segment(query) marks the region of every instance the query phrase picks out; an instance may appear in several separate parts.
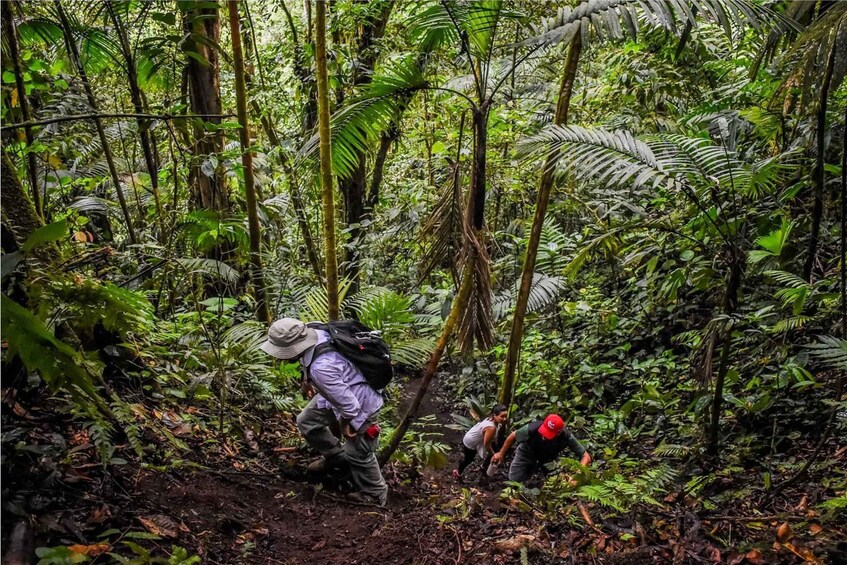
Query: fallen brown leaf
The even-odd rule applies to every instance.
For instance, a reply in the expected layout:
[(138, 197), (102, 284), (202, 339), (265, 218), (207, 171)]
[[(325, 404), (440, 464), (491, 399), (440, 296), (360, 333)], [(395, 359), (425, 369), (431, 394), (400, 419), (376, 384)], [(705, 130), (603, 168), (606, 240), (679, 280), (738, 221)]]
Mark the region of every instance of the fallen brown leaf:
[(754, 549), (747, 552), (744, 557), (747, 561), (753, 565), (761, 565), (765, 563), (762, 553), (758, 549)]
[(789, 524), (786, 521), (777, 528), (776, 536), (776, 540), (781, 543), (785, 543), (789, 541), (793, 536), (793, 532)]
[(181, 526), (174, 520), (168, 516), (160, 514), (137, 518), (147, 530), (152, 534), (167, 538), (177, 539), (180, 534)]
[(718, 548), (710, 545), (707, 549), (708, 555), (707, 559), (715, 563), (720, 563), (722, 558), (721, 556), (721, 552)]
[(536, 540), (535, 536), (527, 534), (519, 534), (514, 537), (509, 539), (499, 541), (494, 544), (495, 549), (500, 552), (507, 553), (512, 553), (518, 550), (525, 545), (527, 545)]
[(68, 549), (73, 553), (89, 556), (97, 556), (110, 550), (111, 546), (106, 543), (98, 543), (100, 544), (84, 545), (77, 544), (68, 546)]
[(809, 530), (812, 535), (816, 535), (820, 533), (823, 529), (821, 525), (816, 523), (812, 523), (809, 527)]
[(805, 548), (795, 546), (790, 543), (786, 543), (782, 545), (784, 547), (802, 559), (807, 563), (815, 565), (822, 565), (823, 561), (819, 559), (809, 550)]

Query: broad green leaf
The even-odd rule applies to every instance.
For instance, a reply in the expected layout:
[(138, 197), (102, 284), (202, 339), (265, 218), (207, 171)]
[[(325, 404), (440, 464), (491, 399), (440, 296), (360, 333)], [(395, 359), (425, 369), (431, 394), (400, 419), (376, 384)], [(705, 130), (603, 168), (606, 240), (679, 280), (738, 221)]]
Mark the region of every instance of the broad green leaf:
[(30, 235), (22, 246), (22, 250), (26, 253), (41, 244), (56, 241), (68, 235), (69, 227), (67, 220), (62, 220), (39, 228)]

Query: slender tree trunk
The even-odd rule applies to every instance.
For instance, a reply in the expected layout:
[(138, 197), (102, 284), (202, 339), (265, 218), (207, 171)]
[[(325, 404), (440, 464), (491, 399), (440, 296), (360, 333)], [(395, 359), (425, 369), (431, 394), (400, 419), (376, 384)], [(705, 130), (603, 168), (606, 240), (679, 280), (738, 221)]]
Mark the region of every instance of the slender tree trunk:
[(299, 188), (295, 168), (287, 159), (281, 157), (280, 162), (289, 179), (289, 186), (292, 201), (299, 228), (302, 233), (307, 254), (307, 258), (318, 281), (322, 284), (324, 279), (323, 269), (317, 251), (317, 246), (312, 235), (311, 230), (306, 215), (306, 211)]
[[(137, 122), (146, 166), (150, 177), (151, 189), (156, 208), (158, 221), (161, 232), (160, 241), (166, 241), (166, 231), (165, 216), (160, 197), (158, 178), (158, 161), (156, 157), (154, 147), (155, 143), (151, 135), (148, 122), (142, 118), (138, 118)], [(136, 114), (143, 114), (145, 108), (142, 95), (138, 82), (136, 65), (132, 51), (126, 31), (115, 10), (112, 0), (107, 0), (106, 5), (117, 34), (122, 52), (127, 68), (131, 98)]]
[[(847, 340), (847, 109), (845, 109), (842, 145), (842, 161), (840, 203), (840, 238), (839, 247), (840, 269), (840, 300), (841, 328), (840, 335), (842, 340)], [(827, 424), (812, 453), (801, 468), (791, 477), (774, 487), (773, 495), (794, 484), (807, 473), (809, 469), (817, 459), (830, 437), (841, 400), (844, 394), (846, 371), (842, 370), (838, 372), (835, 388), (834, 397)]]
[[(733, 325), (731, 320), (725, 324), (725, 333), (718, 370), (715, 382), (712, 403), (708, 439), (708, 452), (713, 456), (717, 456), (720, 440), (720, 418), (723, 400), (723, 389), (729, 366), (729, 357), (732, 341)], [(729, 252), (729, 271), (726, 289), (721, 309), (728, 318), (736, 311), (738, 293), (740, 289), (745, 265), (745, 257), (742, 251), (732, 248)]]
[[(109, 141), (106, 135), (101, 119), (95, 117), (94, 122), (102, 147), (112, 181), (127, 227), (129, 239), (132, 244), (137, 244), (137, 239), (133, 223), (121, 185), (120, 178), (117, 170)], [(84, 87), (89, 105), (95, 114), (99, 114), (99, 108), (86, 72), (80, 57), (70, 24), (61, 2), (57, 1), (56, 6), (70, 54)]]
[(828, 58), (825, 76), (821, 87), (817, 119), (817, 148), (816, 163), (814, 175), (815, 181), (815, 189), (811, 231), (806, 260), (804, 267), (804, 278), (811, 282), (811, 278), (817, 253), (820, 229), (823, 213), (823, 205), (825, 174), (824, 166), (825, 158), (826, 114), (829, 90), (833, 72), (835, 56), (837, 49), (833, 48)]
[[(538, 247), (554, 180), (554, 170), (558, 155), (550, 154), (545, 161), (536, 202), (535, 214), (527, 247), (513, 319), (508, 349), (504, 365), (504, 373), (499, 395), (500, 403), (511, 406), (514, 387), (514, 380), (520, 356), (520, 350), (529, 295), (531, 290), (537, 257)], [(559, 90), (554, 122), (557, 125), (567, 125), (570, 101), (582, 46), (581, 35), (578, 31), (571, 42)]]
[(388, 153), (392, 144), (396, 142), (400, 135), (400, 131), (399, 126), (395, 123), (385, 132), (381, 135), (379, 148), (375, 157), (370, 186), (366, 201), (366, 212), (372, 211), (378, 202), (381, 184), (384, 174), (384, 170)]
[(449, 340), (455, 328), (461, 312), (466, 309), (467, 303), (470, 296), (474, 277), (473, 273), (475, 261), (469, 258), (464, 266), (461, 284), (439, 338), (422, 377), (421, 383), (413, 400), (390, 439), (387, 445), (379, 454), (378, 459), (381, 466), (386, 463), (399, 446), (414, 419), (431, 382), (438, 368), (439, 363)]
[(261, 260), (261, 238), (253, 171), (252, 152), (248, 124), (246, 92), (244, 74), (244, 66), (238, 9), (238, 0), (228, 0), (229, 19), (231, 32), (235, 75), (236, 98), (238, 119), (241, 126), (239, 132), (242, 156), (242, 166), (244, 180), (250, 240), (250, 252), (251, 274), (257, 301), (257, 316), (260, 321), (267, 322), (271, 320), (266, 299), (265, 285)]
[(481, 230), (484, 225), (484, 219), (486, 188), (487, 146), (487, 126), (490, 106), (484, 102), (480, 107), (472, 110), (472, 125), (474, 133), (474, 143), (471, 174), (471, 193), (467, 211), (469, 223), (476, 230)]
[[(2, 9), (3, 31), (7, 39), (15, 76), (17, 99), (20, 106), (22, 121), (26, 123), (32, 121), (19, 55), (17, 30), (11, 9), (12, 1), (1, 1)], [(31, 126), (25, 126), (24, 131), (28, 152), (26, 156), (26, 167), (28, 179), (30, 183), (32, 202), (37, 215), (44, 218), (41, 199), (41, 193), (38, 187), (36, 156), (31, 150), (34, 145), (34, 139)]]
[(317, 0), (316, 5), (316, 71), (317, 77), (319, 134), (320, 138), (320, 166), (322, 193), (327, 295), (328, 301), (328, 316), (331, 321), (339, 318), (338, 274), (337, 269), (334, 196), (334, 188), (332, 182), (331, 148), (328, 83), (326, 51), (326, 8), (324, 0)]

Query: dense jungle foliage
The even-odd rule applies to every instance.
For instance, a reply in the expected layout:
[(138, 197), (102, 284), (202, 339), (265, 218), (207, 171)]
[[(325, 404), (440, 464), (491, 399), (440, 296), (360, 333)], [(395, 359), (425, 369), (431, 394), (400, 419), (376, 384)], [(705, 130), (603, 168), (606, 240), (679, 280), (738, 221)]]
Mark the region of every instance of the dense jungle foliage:
[[(325, 0), (51, 0), (2, 1), (2, 406), (3, 550), (9, 563), (348, 562), (349, 552), (313, 538), (298, 555), (270, 541), (279, 527), (176, 522), (152, 502), (159, 481), (203, 481), (239, 475), (255, 483), (294, 467), (301, 442), (291, 419), (303, 406), (297, 365), (274, 362), (259, 349), (274, 318), (355, 318), (384, 334), (398, 371), (382, 414), (384, 465), (398, 514), (430, 512), (432, 527), (406, 549), (379, 562), (641, 562), (847, 563), (847, 451), (845, 245), (847, 214), (847, 2), (828, 0)], [(494, 489), (450, 483), (446, 466), (460, 447), (452, 428), (465, 430), (499, 401), (509, 406), (510, 428), (551, 412), (561, 413), (595, 458), (588, 469), (567, 458), (559, 463), (576, 483), (555, 475), (529, 489), (503, 481)], [(326, 506), (333, 500), (296, 501), (296, 485), (268, 503)], [(237, 554), (219, 540), (239, 532)], [(197, 532), (222, 530), (217, 546)]]

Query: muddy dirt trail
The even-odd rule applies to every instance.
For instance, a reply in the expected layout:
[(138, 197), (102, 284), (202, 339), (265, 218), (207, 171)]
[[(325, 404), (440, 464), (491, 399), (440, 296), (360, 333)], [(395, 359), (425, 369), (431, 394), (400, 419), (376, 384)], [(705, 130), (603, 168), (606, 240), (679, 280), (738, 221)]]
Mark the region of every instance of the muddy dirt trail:
[[(291, 451), (278, 460), (282, 474), (241, 471), (222, 465), (219, 469), (162, 473), (141, 471), (129, 477), (137, 520), (201, 556), (207, 563), (330, 564), (410, 564), (511, 562), (514, 558), (495, 545), (496, 539), (513, 535), (505, 517), (466, 533), (467, 525), (449, 523), (456, 516), (497, 512), (497, 491), (470, 487), (462, 497), (462, 487), (450, 477), (451, 467), (414, 477), (397, 475), (392, 468), (385, 473), (391, 489), (387, 508), (358, 505), (344, 499), (340, 493), (315, 481), (313, 477), (299, 476), (305, 455)], [(437, 390), (424, 403), (420, 412), (434, 414), (441, 425), (451, 422), (449, 405)], [(441, 440), (453, 447), (461, 440), (461, 433), (444, 427)], [(417, 383), (412, 381), (405, 394), (415, 394)], [(451, 455), (451, 466), (458, 455), (456, 449)]]

